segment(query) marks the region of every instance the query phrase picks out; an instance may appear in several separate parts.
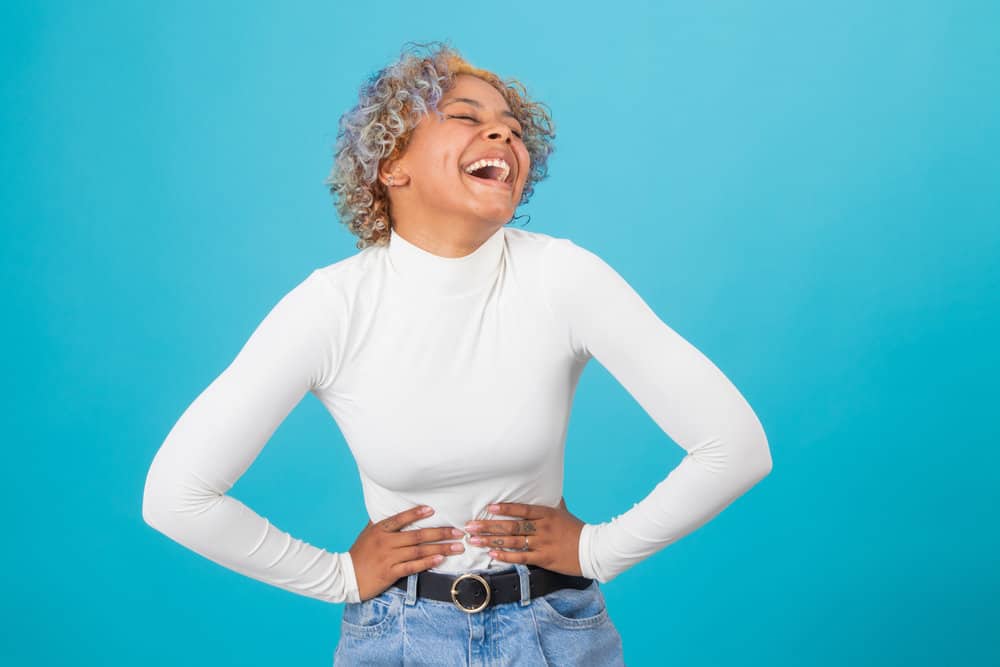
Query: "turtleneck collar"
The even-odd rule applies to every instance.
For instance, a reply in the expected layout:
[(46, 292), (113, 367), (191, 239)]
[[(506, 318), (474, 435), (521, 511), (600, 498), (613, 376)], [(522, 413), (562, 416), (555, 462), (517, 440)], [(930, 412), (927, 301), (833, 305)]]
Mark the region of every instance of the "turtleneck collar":
[(469, 255), (452, 258), (437, 255), (423, 249), (402, 237), (393, 229), (390, 234), (387, 253), (391, 264), (396, 274), (408, 282), (441, 295), (459, 295), (467, 293), (485, 285), (498, 271), (505, 244), (505, 226), (501, 227)]

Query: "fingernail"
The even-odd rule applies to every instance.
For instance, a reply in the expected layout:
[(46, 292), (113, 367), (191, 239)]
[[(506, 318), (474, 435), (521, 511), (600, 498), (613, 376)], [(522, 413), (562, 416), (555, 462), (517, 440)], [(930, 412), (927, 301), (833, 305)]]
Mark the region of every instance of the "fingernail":
[(500, 510), (500, 506), (497, 504), (490, 504), (488, 507), (489, 511), (494, 512), (496, 512)]
[(455, 544), (451, 545), (450, 550), (454, 552), (459, 552), (464, 551), (464, 547), (460, 544)]
[(421, 515), (422, 514), (430, 514), (433, 512), (433, 508), (432, 508), (428, 506), (423, 506), (420, 510)]
[(476, 523), (467, 523), (465, 526), (466, 531), (472, 531), (477, 530), (480, 528), (480, 524)]
[(464, 531), (460, 530), (456, 528), (453, 528), (452, 531), (453, 536), (458, 537), (462, 537), (465, 535)]
[(480, 545), (483, 543), (483, 539), (479, 537), (472, 537), (468, 540), (471, 544)]

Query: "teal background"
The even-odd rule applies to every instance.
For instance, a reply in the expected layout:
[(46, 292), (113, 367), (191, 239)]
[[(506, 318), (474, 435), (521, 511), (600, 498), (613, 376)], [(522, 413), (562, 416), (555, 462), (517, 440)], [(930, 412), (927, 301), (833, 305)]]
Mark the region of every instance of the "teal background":
[[(273, 304), (312, 270), (357, 252), (325, 188), (338, 121), (367, 75), (395, 58), (405, 41), (448, 40), (474, 63), (520, 80), (553, 110), (558, 135), (549, 173), (526, 208), (528, 230), (572, 238), (616, 267), (663, 319), (710, 357), (745, 394), (768, 432), (773, 473), (710, 523), (603, 586), (630, 665), (997, 665), (998, 559), (997, 295), (1000, 251), (1000, 5), (992, 2), (690, 3), (660, 2), (481, 4), (182, 2), (5, 2), (0, 9), (0, 214), (4, 227), (0, 262), (7, 324), (3, 328), (3, 628), (0, 661), (6, 665), (323, 665), (331, 663), (342, 607), (295, 595), (226, 570), (153, 531), (141, 518), (142, 485), (153, 455), (184, 408), (222, 371)], [(292, 534), (337, 552), (348, 549), (366, 522), (356, 468), (335, 424), (316, 399), (307, 395), (234, 490), (234, 495)], [(632, 507), (684, 454), (596, 361), (582, 377), (570, 427), (565, 491), (569, 509), (585, 521), (601, 522)]]

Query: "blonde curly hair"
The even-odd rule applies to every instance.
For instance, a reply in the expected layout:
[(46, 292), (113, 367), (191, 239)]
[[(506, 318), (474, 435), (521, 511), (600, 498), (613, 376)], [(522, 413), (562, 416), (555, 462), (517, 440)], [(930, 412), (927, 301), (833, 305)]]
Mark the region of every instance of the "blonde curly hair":
[[(531, 166), (519, 205), (529, 201), (536, 183), (547, 177), (547, 158), (554, 150), (554, 127), (546, 104), (530, 100), (523, 84), (515, 79), (502, 80), (494, 73), (473, 66), (448, 44), (434, 41), (423, 44), (409, 42), (402, 48), (399, 60), (372, 74), (360, 89), (358, 105), (341, 115), (335, 150), (335, 163), (325, 183), (334, 197), (339, 218), (358, 239), (356, 245), (358, 249), (388, 243), (391, 226), (387, 188), (378, 180), (378, 169), (382, 161), (399, 157), (405, 150), (413, 130), (422, 117), (436, 110), (441, 98), (453, 85), (457, 74), (472, 74), (492, 85), (501, 93), (522, 126), (524, 143), (531, 158)], [(418, 51), (425, 48), (428, 52), (422, 55)]]

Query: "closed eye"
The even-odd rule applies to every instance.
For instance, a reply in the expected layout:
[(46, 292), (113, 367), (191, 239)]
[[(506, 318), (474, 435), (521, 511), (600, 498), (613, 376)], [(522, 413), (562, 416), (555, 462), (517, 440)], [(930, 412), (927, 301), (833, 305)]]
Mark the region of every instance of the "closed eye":
[[(450, 115), (447, 117), (451, 118), (466, 119), (477, 122), (477, 119), (473, 117), (465, 115)], [(518, 131), (511, 128), (512, 133), (519, 138), (522, 138), (522, 133)]]

